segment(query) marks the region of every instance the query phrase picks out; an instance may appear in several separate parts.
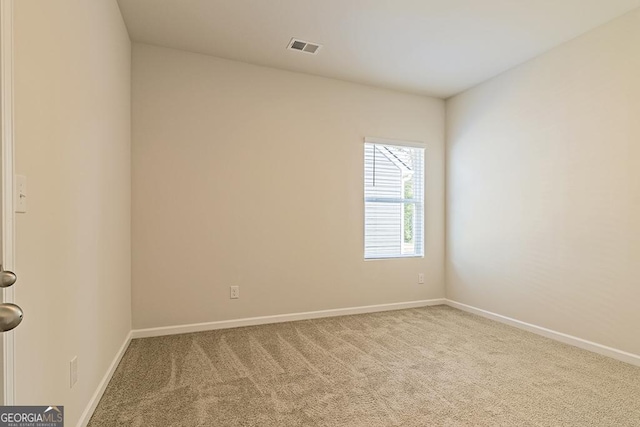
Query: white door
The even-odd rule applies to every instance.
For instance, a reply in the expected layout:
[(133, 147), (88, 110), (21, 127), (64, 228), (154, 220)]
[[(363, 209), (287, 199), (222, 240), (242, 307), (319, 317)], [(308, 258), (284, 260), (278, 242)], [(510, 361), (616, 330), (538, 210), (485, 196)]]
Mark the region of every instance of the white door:
[(1, 138), (0, 149), (0, 285), (2, 300), (0, 304), (0, 367), (0, 401), (5, 405), (10, 405), (14, 403), (13, 346), (15, 329), (22, 321), (22, 310), (14, 303), (14, 287), (17, 282), (17, 276), (12, 272), (14, 260), (14, 174), (13, 163), (14, 159), (13, 140), (13, 53), (12, 2), (2, 1), (0, 5), (0, 131)]

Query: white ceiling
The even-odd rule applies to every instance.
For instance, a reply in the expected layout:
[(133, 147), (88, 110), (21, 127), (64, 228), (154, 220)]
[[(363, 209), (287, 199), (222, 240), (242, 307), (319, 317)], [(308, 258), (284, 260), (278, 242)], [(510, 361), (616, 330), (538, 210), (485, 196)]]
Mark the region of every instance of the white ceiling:
[[(462, 91), (606, 22), (640, 5), (640, 0), (118, 0), (132, 40), (273, 67), (434, 96), (447, 97)], [(325, 45), (317, 56), (285, 49), (292, 36)]]

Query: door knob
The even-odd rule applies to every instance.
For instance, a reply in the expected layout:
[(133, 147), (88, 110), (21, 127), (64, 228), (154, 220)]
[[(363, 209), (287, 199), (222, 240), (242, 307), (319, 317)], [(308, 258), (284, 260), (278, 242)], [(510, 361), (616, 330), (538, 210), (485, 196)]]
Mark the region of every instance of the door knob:
[(0, 288), (4, 288), (12, 286), (17, 280), (17, 277), (15, 273), (10, 271), (0, 271)]
[(5, 332), (13, 329), (19, 325), (23, 319), (23, 313), (22, 309), (18, 306), (14, 304), (10, 303), (2, 303), (0, 306), (0, 332)]

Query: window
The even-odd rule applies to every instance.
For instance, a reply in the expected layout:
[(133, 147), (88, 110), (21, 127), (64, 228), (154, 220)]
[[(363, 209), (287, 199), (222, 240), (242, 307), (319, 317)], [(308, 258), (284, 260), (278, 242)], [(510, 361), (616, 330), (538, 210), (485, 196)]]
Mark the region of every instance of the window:
[(364, 149), (364, 201), (365, 205), (364, 230), (364, 249), (365, 259), (412, 257), (424, 256), (424, 148), (415, 144), (378, 140), (366, 137)]

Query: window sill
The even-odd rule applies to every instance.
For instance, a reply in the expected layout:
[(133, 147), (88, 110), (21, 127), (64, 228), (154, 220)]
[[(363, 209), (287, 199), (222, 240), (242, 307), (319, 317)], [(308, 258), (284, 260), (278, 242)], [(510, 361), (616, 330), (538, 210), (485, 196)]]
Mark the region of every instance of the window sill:
[(379, 257), (365, 258), (364, 257), (364, 261), (371, 261), (386, 260), (407, 259), (411, 259), (420, 258), (425, 259), (424, 255), (402, 255), (398, 256)]

